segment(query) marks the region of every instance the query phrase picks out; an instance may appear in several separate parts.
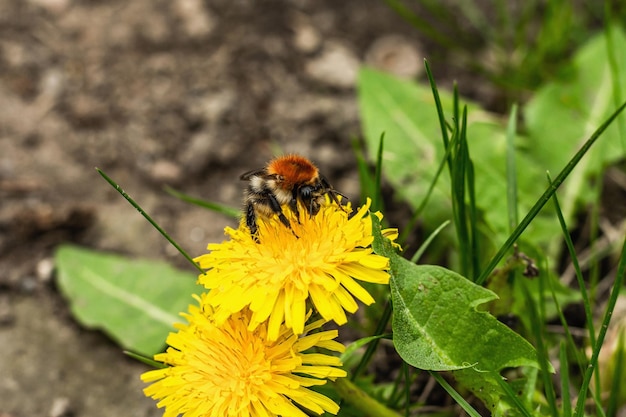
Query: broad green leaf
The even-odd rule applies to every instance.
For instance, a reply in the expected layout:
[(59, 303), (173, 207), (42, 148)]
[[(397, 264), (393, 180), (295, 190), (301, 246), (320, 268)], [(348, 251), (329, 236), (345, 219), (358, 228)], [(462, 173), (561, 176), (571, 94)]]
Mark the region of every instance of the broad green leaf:
[(525, 366), (536, 366), (536, 354), (534, 348), (524, 339), (486, 312), (476, 310), (477, 306), (498, 297), (492, 292), (474, 284), (465, 278), (442, 267), (425, 265), (417, 266), (397, 256), (392, 259), (393, 278), (391, 282), (392, 296), (394, 307), (393, 329), (395, 346), (402, 358), (413, 366), (428, 370), (451, 370), (472, 367), (480, 371), (497, 371), (505, 367)]
[(408, 364), (421, 369), (437, 371), (471, 368), (481, 372), (497, 372), (506, 367), (527, 366), (538, 367), (536, 352), (530, 343), (485, 311), (478, 311), (476, 307), (497, 297), (494, 293), (443, 267), (426, 265), (416, 265), (397, 255), (388, 241), (377, 238), (374, 242), (375, 252), (389, 257), (391, 270), (391, 292), (394, 310), (393, 315), (393, 340), (397, 351)]
[[(601, 123), (619, 106), (614, 95), (617, 86), (622, 86), (619, 96), (623, 102), (626, 92), (626, 37), (620, 27), (615, 27), (613, 45), (619, 71), (618, 80), (614, 80), (609, 63), (607, 42), (604, 34), (600, 34), (593, 38), (575, 54), (568, 80), (551, 83), (539, 90), (527, 104), (524, 112), (528, 133), (528, 141), (537, 157), (541, 169), (557, 172), (561, 169)], [(565, 219), (569, 222), (577, 203), (588, 203), (593, 195), (590, 188), (596, 186), (603, 168), (610, 164), (623, 158), (626, 149), (625, 138), (620, 138), (619, 123), (625, 132), (626, 116), (622, 115), (604, 132), (602, 136), (573, 172), (563, 186), (564, 190), (560, 198)]]
[[(374, 159), (381, 133), (385, 131), (385, 147), (383, 155), (383, 169), (386, 177), (400, 195), (416, 209), (421, 203), (436, 172), (438, 164), (445, 155), (435, 106), (430, 87), (403, 80), (369, 69), (362, 69), (359, 78), (359, 100), (363, 129), (370, 156)], [(490, 229), (487, 233), (502, 241), (508, 236), (509, 227), (507, 218), (506, 135), (506, 124), (470, 102), (468, 106), (468, 139), (469, 151), (475, 170), (476, 203)], [(519, 173), (518, 190), (519, 213), (526, 213), (544, 190), (544, 172), (538, 169), (521, 145), (520, 137), (517, 141), (516, 164)], [(438, 225), (451, 217), (450, 181), (447, 173), (441, 176), (424, 213), (424, 224)], [(557, 224), (538, 217), (526, 233), (545, 241), (555, 236), (558, 232)], [(439, 90), (444, 111), (452, 111), (452, 95)]]
[(116, 255), (101, 253), (73, 246), (65, 245), (58, 249), (55, 256), (58, 284), (61, 291), (69, 301), (72, 312), (78, 321), (87, 327), (103, 330), (126, 349), (149, 357), (163, 349), (168, 333), (173, 330), (173, 323), (184, 322), (179, 313), (187, 310), (188, 305), (193, 302), (192, 295), (202, 292), (202, 288), (196, 285), (196, 276), (191, 273), (179, 271), (164, 263), (148, 260), (133, 260)]

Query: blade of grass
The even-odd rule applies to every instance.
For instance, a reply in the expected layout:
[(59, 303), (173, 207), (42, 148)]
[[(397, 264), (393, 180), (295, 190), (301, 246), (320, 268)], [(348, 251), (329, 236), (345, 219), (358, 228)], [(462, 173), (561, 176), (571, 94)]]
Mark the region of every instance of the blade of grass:
[(533, 404), (533, 400), (535, 396), (537, 388), (537, 384), (539, 369), (532, 367), (524, 367), (523, 370), (526, 380), (526, 382), (520, 395), (520, 399), (521, 398), (528, 404)]
[(453, 114), (454, 130), (458, 132), (460, 131), (460, 98), (458, 88), (456, 81), (453, 84)]
[(158, 362), (148, 357), (129, 351), (124, 351), (125, 354), (132, 358), (141, 362), (154, 368), (158, 368), (159, 369), (167, 367), (168, 366), (160, 362)]
[[(356, 379), (369, 363), (372, 358), (381, 338), (376, 338), (369, 343), (363, 356), (351, 375), (350, 379), (353, 381)], [(391, 301), (387, 301), (383, 312), (378, 323), (373, 336), (378, 336), (383, 335), (391, 318), (393, 310)]]
[(624, 332), (620, 332), (620, 333), (616, 350), (617, 354), (613, 369), (611, 388), (611, 392), (609, 398), (606, 416), (609, 417), (615, 417), (617, 414), (617, 410), (620, 405), (619, 402), (619, 398), (621, 391), (621, 387), (624, 382), (624, 376), (622, 371), (624, 368)]
[(459, 116), (459, 104), (458, 91), (455, 87), (454, 101), (455, 129), (450, 143), (453, 149), (452, 164), (450, 168), (452, 181), (451, 182), (452, 209), (459, 246), (459, 251), (461, 263), (461, 272), (464, 276), (476, 279), (478, 271), (479, 255), (477, 236), (477, 216), (475, 195), (473, 162), (470, 157), (467, 136), (467, 107), (464, 106), (462, 115)]
[(561, 389), (562, 408), (561, 413), (561, 417), (571, 417), (572, 411), (571, 407), (570, 390), (569, 385), (570, 381), (569, 372), (569, 365), (567, 353), (567, 348), (565, 342), (561, 340), (559, 354)]
[(575, 342), (566, 319), (561, 308), (552, 283), (548, 280), (549, 285), (553, 302), (554, 302), (560, 322), (564, 329), (565, 333), (566, 341), (572, 349), (578, 366), (581, 374), (585, 372), (582, 366), (583, 362), (583, 358), (581, 356), (578, 348)]
[(97, 172), (131, 204), (151, 225), (175, 247), (202, 275), (205, 272), (177, 243), (138, 205), (119, 185), (100, 169), (96, 168)]
[(398, 239), (398, 243), (402, 245), (404, 244), (408, 235), (413, 229), (416, 223), (420, 217), (429, 200), (430, 197), (436, 185), (441, 173), (446, 165), (451, 151), (451, 147), (449, 145), (446, 149), (446, 153), (440, 162), (437, 170), (433, 179), (430, 184), (426, 194), (420, 205), (416, 210), (414, 214), (403, 230), (400, 234)]
[[(468, 23), (475, 29), (472, 33), (474, 33), (478, 36), (480, 40), (479, 42), (494, 42), (498, 44), (500, 32), (509, 27), (499, 23), (494, 25), (491, 15), (487, 15), (482, 7), (475, 1), (464, 1), (456, 3), (456, 6), (460, 8), (461, 14)], [(441, 8), (442, 3), (438, 1), (437, 2)], [(506, 50), (503, 47), (502, 50)]]
[[(440, 126), (440, 128), (445, 149), (448, 149), (449, 145), (449, 139), (447, 127), (441, 101), (435, 81), (431, 71), (427, 60), (424, 60), (425, 68), (428, 79), (432, 90), (435, 103)], [(451, 156), (448, 156), (448, 163), (451, 164)]]
[(450, 39), (440, 31), (433, 27), (428, 20), (421, 17), (412, 11), (398, 0), (384, 0), (387, 5), (404, 19), (425, 35), (434, 41), (447, 48), (453, 47), (457, 44), (454, 40)]
[(442, 138), (446, 151), (444, 156), (430, 185), (426, 195), (411, 219), (399, 236), (398, 241), (401, 245), (405, 242), (408, 235), (413, 229), (428, 201), (431, 195), (443, 169), (446, 163), (450, 169), (452, 162), (452, 146), (450, 146), (450, 142), (448, 134), (448, 128), (443, 110), (441, 101), (436, 84), (427, 60), (424, 60), (425, 69), (428, 77), (436, 106), (437, 114), (442, 134)]
[(340, 359), (342, 363), (346, 362), (354, 355), (357, 350), (366, 345), (377, 339), (384, 338), (388, 336), (391, 337), (391, 335), (378, 335), (376, 336), (371, 336), (358, 339), (347, 346), (344, 352), (340, 355)]
[(478, 236), (478, 212), (476, 206), (475, 177), (474, 165), (469, 152), (469, 148), (466, 134), (467, 130), (467, 106), (464, 106), (462, 123), (461, 128), (461, 135), (467, 159), (467, 182), (469, 201), (469, 217), (471, 254), (472, 280), (476, 280), (478, 276), (480, 258), (479, 260), (480, 250)]
[(518, 225), (496, 254), (482, 272), (476, 282), (479, 286), (485, 281), (514, 243), (528, 226), (567, 177), (600, 136), (614, 120), (626, 107), (625, 101), (591, 136), (557, 176), (552, 184), (546, 190)]
[(515, 158), (515, 148), (514, 141), (517, 128), (517, 104), (513, 104), (507, 125), (506, 138), (506, 155), (507, 193), (507, 202), (510, 231), (512, 232), (518, 223), (517, 181), (517, 174)]
[[(589, 209), (589, 249), (591, 254), (600, 254), (598, 242), (600, 230), (600, 213), (601, 199), (603, 183), (600, 180), (597, 185), (591, 191), (593, 195), (592, 203)], [(600, 280), (600, 263), (603, 256), (594, 256), (590, 258), (588, 273), (589, 299), (591, 305), (597, 298), (598, 284)], [(592, 396), (594, 399), (601, 398), (600, 374), (596, 372), (592, 375), (596, 383), (592, 386), (596, 389)], [(602, 409), (602, 405), (596, 401), (596, 408), (600, 413)], [(593, 326), (593, 321), (586, 324)], [(593, 305), (590, 309), (593, 310)]]
[(375, 193), (373, 194), (373, 198), (371, 211), (380, 211), (384, 210), (382, 198), (381, 182), (382, 170), (382, 157), (384, 145), (384, 139), (385, 133), (383, 132), (380, 137), (375, 170), (374, 182), (375, 188)]
[[(570, 329), (559, 302), (553, 285), (551, 280), (547, 279), (548, 284), (554, 304), (562, 326), (565, 332), (567, 342), (571, 348), (576, 360), (576, 364), (578, 365), (580, 374), (583, 374), (584, 372), (582, 365), (586, 359), (583, 359), (571, 333)], [(569, 234), (566, 226), (564, 221), (562, 224), (562, 228), (564, 228), (564, 234), (569, 238)], [(561, 209), (557, 207), (556, 211), (562, 215)], [(571, 415), (571, 409), (570, 412)]]
[[(552, 198), (558, 220), (562, 230), (564, 239), (576, 273), (576, 277), (583, 302), (587, 327), (589, 333), (590, 345), (595, 345), (596, 336), (593, 324), (593, 317), (591, 305), (585, 283), (571, 236), (562, 213), (557, 194), (555, 193)], [(549, 173), (547, 175), (549, 184), (552, 183)]]
[(410, 402), (411, 392), (410, 370), (407, 362), (402, 363), (404, 373), (405, 387), (404, 391), (405, 397), (405, 417), (410, 417), (410, 408), (411, 400)]
[(230, 217), (237, 218), (241, 217), (241, 210), (233, 208), (229, 206), (204, 200), (185, 194), (174, 189), (168, 186), (165, 186), (164, 189), (167, 193), (181, 200), (186, 202)]
[[(550, 369), (548, 359), (548, 355), (544, 341), (544, 336), (543, 332), (544, 326), (544, 322), (542, 321), (538, 312), (538, 308), (533, 299), (531, 293), (522, 279), (522, 288), (526, 302), (528, 306), (527, 310), (531, 325), (531, 330), (535, 339), (538, 361), (540, 365), (543, 380), (546, 399), (552, 416), (558, 417), (558, 410), (556, 404), (556, 397), (550, 375)], [(543, 299), (543, 292), (541, 290), (540, 299)], [(543, 279), (541, 275), (536, 279)]]
[(454, 128), (451, 139), (452, 155), (449, 167), (451, 180), (451, 198), (453, 219), (459, 248), (460, 266), (462, 276), (470, 277), (470, 265), (471, 247), (468, 229), (465, 196), (466, 186), (466, 174), (469, 161), (465, 140), (460, 123), (459, 110), (459, 96), (457, 88), (455, 84), (453, 92), (453, 118)]
[(497, 375), (496, 379), (499, 385), (506, 395), (507, 397), (515, 407), (523, 416), (528, 417), (533, 417), (529, 410), (528, 410), (513, 391), (509, 385), (504, 380), (500, 375)]
[[(589, 209), (589, 249), (591, 254), (597, 254), (600, 252), (598, 242), (600, 230), (600, 214), (601, 198), (603, 185), (603, 181), (599, 181), (591, 191), (593, 195), (592, 203)], [(590, 303), (593, 303), (597, 298), (598, 284), (600, 280), (600, 263), (603, 256), (594, 256), (590, 258), (588, 273), (589, 296)], [(595, 395), (599, 398), (600, 394), (599, 376), (596, 373), (596, 391)]]
[[(498, 23), (494, 26), (487, 22), (484, 23), (484, 27), (488, 28), (489, 38), (494, 40), (500, 51), (504, 51), (511, 50), (510, 42), (513, 42), (513, 31), (517, 22), (513, 22), (512, 20), (508, 1), (496, 0), (494, 5), (495, 13)], [(503, 54), (499, 53), (496, 58), (498, 58), (498, 64), (502, 65)]]
[[(402, 368), (400, 372), (398, 372), (394, 380), (392, 392), (387, 397), (386, 405), (394, 409), (405, 408), (405, 417), (410, 417), (410, 409), (411, 403), (410, 398), (411, 386), (412, 382), (410, 375), (410, 367), (406, 362), (402, 362)], [(401, 382), (405, 382), (402, 385)]]
[(598, 359), (608, 328), (620, 291), (624, 283), (626, 272), (626, 238), (624, 239), (616, 275), (607, 304), (605, 312), (595, 345), (594, 344), (589, 366), (585, 372), (581, 385), (575, 411), (575, 416), (580, 417), (584, 415), (584, 404), (591, 379), (595, 369), (598, 367)]
[(459, 253), (461, 273), (463, 276), (470, 277), (469, 272), (469, 254), (470, 248), (467, 228), (465, 206), (465, 174), (467, 158), (460, 148), (462, 144), (457, 143), (461, 140), (455, 131), (451, 142), (455, 149), (455, 155), (453, 155), (451, 190), (453, 219), (459, 248)]
[[(614, 45), (614, 39), (613, 32), (616, 26), (616, 22), (611, 22), (614, 18), (611, 1), (605, 0), (604, 7), (605, 20), (606, 24), (604, 25), (607, 50), (607, 54), (613, 90), (612, 92), (615, 104), (617, 107), (622, 101), (621, 73), (616, 53), (617, 49)], [(625, 127), (626, 123), (619, 123), (617, 124), (623, 150), (626, 151), (626, 136)]]
[(463, 396), (456, 391), (440, 374), (429, 370), (430, 375), (436, 380), (461, 407), (470, 417), (481, 417), (479, 413), (463, 398)]
[(441, 224), (437, 229), (430, 234), (428, 238), (424, 241), (420, 247), (411, 258), (410, 261), (413, 263), (417, 263), (417, 262), (425, 252), (430, 244), (434, 239), (443, 229), (445, 227), (451, 223), (447, 220)]
[(546, 3), (547, 6), (542, 14), (543, 20), (536, 41), (535, 49), (537, 58), (543, 60), (551, 54), (560, 49), (560, 45), (564, 43), (570, 28), (571, 17), (573, 13), (570, 0), (551, 0)]

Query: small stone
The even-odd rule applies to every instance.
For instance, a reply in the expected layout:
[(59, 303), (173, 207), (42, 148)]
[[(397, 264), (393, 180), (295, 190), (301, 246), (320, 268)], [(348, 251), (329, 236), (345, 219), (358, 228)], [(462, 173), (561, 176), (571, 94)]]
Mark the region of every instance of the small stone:
[(39, 281), (43, 283), (50, 282), (53, 274), (54, 268), (54, 262), (52, 258), (45, 258), (41, 260), (36, 264), (36, 275)]
[(197, 226), (192, 228), (189, 234), (189, 238), (194, 242), (201, 242), (205, 241), (206, 231), (202, 228)]
[(74, 414), (70, 406), (70, 400), (65, 397), (58, 397), (53, 400), (53, 402), (49, 413), (49, 417), (69, 417)]
[(156, 161), (151, 167), (150, 174), (153, 179), (159, 182), (172, 183), (178, 182), (181, 179), (182, 173), (180, 166), (168, 160), (161, 159)]
[(71, 0), (30, 0), (31, 3), (44, 9), (49, 12), (56, 14), (60, 14), (62, 12), (66, 10)]
[(310, 61), (306, 66), (306, 73), (313, 78), (323, 83), (334, 87), (343, 88), (350, 88), (354, 86), (356, 81), (358, 69), (360, 64), (358, 59), (354, 53), (346, 46), (338, 42), (329, 41), (324, 47), (320, 56)]
[(307, 53), (311, 53), (317, 51), (321, 44), (322, 39), (318, 30), (312, 25), (310, 23), (306, 15), (300, 14), (296, 14), (293, 18), (292, 28), (294, 33), (293, 41), (294, 45), (300, 52)]
[(201, 120), (202, 122), (211, 123), (217, 123), (226, 113), (232, 109), (235, 104), (235, 94), (230, 90), (224, 90), (222, 91), (215, 91), (195, 98), (191, 98), (187, 100), (186, 108), (187, 112), (192, 118)]
[(190, 138), (187, 146), (181, 155), (180, 160), (188, 172), (194, 173), (202, 171), (208, 164), (214, 151), (219, 145), (216, 137), (208, 132), (202, 131), (195, 134)]
[(419, 75), (423, 69), (423, 65), (420, 59), (422, 54), (415, 46), (404, 37), (397, 35), (388, 35), (377, 39), (370, 47), (366, 55), (366, 63), (374, 68), (405, 78), (413, 78)]
[(183, 24), (182, 27), (187, 36), (193, 39), (199, 39), (207, 37), (212, 31), (215, 26), (215, 19), (208, 11), (201, 0), (180, 0), (173, 3), (175, 7), (175, 10), (181, 19)]
[(56, 68), (48, 68), (41, 78), (39, 84), (40, 95), (39, 100), (46, 100), (52, 102), (56, 101), (63, 91), (65, 80), (61, 71)]

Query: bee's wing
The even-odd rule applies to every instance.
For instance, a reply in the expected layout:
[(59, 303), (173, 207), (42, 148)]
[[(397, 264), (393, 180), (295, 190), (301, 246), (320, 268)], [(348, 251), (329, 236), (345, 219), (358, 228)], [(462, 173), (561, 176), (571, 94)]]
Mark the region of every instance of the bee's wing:
[(239, 179), (242, 180), (248, 181), (254, 176), (264, 176), (268, 174), (266, 174), (266, 170), (265, 168), (261, 168), (261, 169), (252, 170), (242, 174)]

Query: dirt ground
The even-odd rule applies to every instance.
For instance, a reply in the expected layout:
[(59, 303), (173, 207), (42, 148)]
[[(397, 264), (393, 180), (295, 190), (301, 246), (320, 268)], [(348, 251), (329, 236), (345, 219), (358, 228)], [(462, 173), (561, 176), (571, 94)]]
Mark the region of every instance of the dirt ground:
[[(238, 180), (239, 173), (259, 167), (278, 151), (301, 153), (316, 161), (335, 187), (357, 200), (358, 179), (351, 141), (360, 134), (356, 100), (355, 79), (359, 65), (370, 64), (408, 77), (418, 77), (429, 48), (404, 21), (378, 0), (314, 1), (137, 0), (133, 1), (63, 0), (1, 0), (0, 5), (0, 343), (0, 417), (63, 416), (160, 416), (153, 400), (144, 397), (139, 375), (148, 368), (124, 356), (120, 348), (98, 332), (81, 328), (70, 315), (68, 307), (54, 285), (53, 251), (62, 242), (72, 242), (96, 249), (163, 260), (187, 269), (185, 262), (93, 169), (98, 166), (116, 180), (192, 255), (203, 253), (208, 241), (220, 241), (229, 219), (183, 203), (163, 193), (163, 185), (170, 185), (186, 193), (235, 206), (240, 204), (242, 185)], [(442, 83), (456, 77), (441, 59), (430, 62)]]

